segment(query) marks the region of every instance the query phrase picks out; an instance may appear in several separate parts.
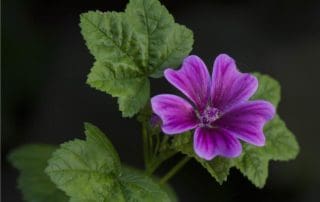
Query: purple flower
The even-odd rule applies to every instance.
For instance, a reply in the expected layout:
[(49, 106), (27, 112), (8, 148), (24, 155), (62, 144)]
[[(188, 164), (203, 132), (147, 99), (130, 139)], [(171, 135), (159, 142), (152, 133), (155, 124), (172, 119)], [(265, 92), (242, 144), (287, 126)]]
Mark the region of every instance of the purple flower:
[(155, 96), (151, 99), (152, 109), (162, 120), (162, 131), (168, 135), (178, 134), (195, 128), (193, 145), (196, 154), (203, 159), (210, 160), (217, 156), (222, 156), (231, 158), (239, 156), (243, 150), (239, 139), (248, 143), (258, 146), (263, 146), (265, 143), (265, 137), (263, 133), (263, 127), (267, 121), (271, 120), (275, 113), (275, 109), (271, 103), (261, 100), (249, 101), (249, 98), (256, 92), (258, 85), (258, 81), (253, 75), (239, 72), (233, 59), (225, 54), (220, 54), (214, 62), (212, 78), (211, 79), (206, 66), (202, 60), (196, 56), (190, 56), (185, 59), (180, 70), (175, 71), (171, 69), (166, 69), (164, 73), (166, 79), (192, 101), (193, 105), (184, 99), (175, 95), (163, 94)]

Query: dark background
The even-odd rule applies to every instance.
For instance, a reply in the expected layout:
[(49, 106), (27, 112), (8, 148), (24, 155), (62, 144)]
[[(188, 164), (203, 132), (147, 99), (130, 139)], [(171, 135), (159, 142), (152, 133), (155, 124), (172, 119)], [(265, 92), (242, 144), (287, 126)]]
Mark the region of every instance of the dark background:
[[(163, 2), (178, 22), (193, 30), (195, 37), (193, 53), (203, 58), (211, 69), (212, 63), (216, 55), (222, 52), (228, 53), (236, 59), (241, 71), (258, 71), (269, 74), (280, 81), (282, 88), (282, 101), (279, 107), (279, 112), (289, 127), (296, 135), (301, 147), (300, 154), (296, 160), (288, 162), (271, 162), (267, 183), (264, 189), (257, 189), (234, 168), (228, 181), (221, 186), (216, 183), (202, 167), (193, 161), (172, 179), (171, 183), (182, 201), (318, 201), (320, 184), (319, 174), (320, 166), (320, 141), (319, 106), (320, 96), (319, 92), (320, 68), (319, 64), (320, 54), (320, 1), (269, 0), (263, 1), (213, 1), (168, 0)], [(21, 194), (16, 188), (17, 171), (7, 163), (6, 156), (11, 149), (22, 144), (31, 143), (47, 143), (58, 144), (77, 137), (83, 138), (83, 121), (92, 122), (103, 130), (113, 142), (119, 152), (123, 162), (141, 168), (143, 167), (140, 127), (134, 119), (122, 119), (115, 98), (90, 88), (85, 81), (93, 60), (84, 43), (79, 30), (79, 14), (88, 10), (113, 10), (120, 11), (125, 8), (127, 1), (111, 0), (46, 1), (42, 0), (2, 0), (2, 45), (1, 49), (2, 65), (1, 83), (2, 87), (2, 130), (1, 160), (2, 178), (2, 200), (8, 202), (21, 201)], [(152, 81), (152, 95), (175, 90), (163, 79)], [(170, 166), (177, 159), (173, 159), (165, 168)]]

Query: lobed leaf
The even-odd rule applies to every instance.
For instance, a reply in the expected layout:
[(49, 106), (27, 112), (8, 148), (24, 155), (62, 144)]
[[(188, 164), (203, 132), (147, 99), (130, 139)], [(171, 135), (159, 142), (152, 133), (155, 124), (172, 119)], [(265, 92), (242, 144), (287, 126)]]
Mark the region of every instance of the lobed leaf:
[(86, 140), (75, 140), (62, 144), (58, 150), (53, 155), (49, 162), (46, 172), (59, 189), (63, 190), (67, 195), (71, 197), (71, 201), (81, 202), (94, 201), (156, 201), (169, 201), (167, 193), (161, 189), (159, 185), (153, 182), (149, 177), (121, 166), (118, 155), (111, 143), (99, 129), (91, 124), (86, 123), (85, 128)]
[(80, 24), (82, 34), (91, 53), (94, 57), (96, 61), (88, 76), (87, 83), (92, 87), (112, 95), (118, 98), (119, 108), (123, 116), (130, 117), (137, 113), (148, 101), (150, 88), (148, 77), (161, 77), (164, 69), (168, 67), (174, 68), (178, 66), (182, 60), (191, 50), (193, 42), (193, 34), (189, 29), (176, 23), (165, 7), (161, 5), (158, 0), (131, 0), (127, 6), (125, 12), (102, 12), (98, 11), (94, 12), (90, 11), (81, 15)]

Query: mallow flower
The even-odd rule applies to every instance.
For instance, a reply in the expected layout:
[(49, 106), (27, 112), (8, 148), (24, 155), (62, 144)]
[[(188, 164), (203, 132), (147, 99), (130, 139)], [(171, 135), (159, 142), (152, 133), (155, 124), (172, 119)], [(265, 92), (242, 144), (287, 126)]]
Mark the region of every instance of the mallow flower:
[(255, 93), (258, 87), (258, 80), (251, 74), (239, 72), (233, 59), (225, 54), (220, 54), (215, 60), (213, 67), (213, 71), (211, 79), (207, 68), (203, 61), (198, 57), (193, 55), (184, 59), (181, 69), (176, 71), (170, 68), (165, 70), (164, 74), (166, 79), (189, 99), (191, 103), (182, 98), (175, 95), (167, 94), (162, 94), (155, 96), (151, 99), (152, 108), (154, 113), (159, 116), (162, 121), (161, 129), (165, 134), (172, 135), (179, 134), (194, 129), (193, 144), (195, 153), (201, 158), (210, 160), (217, 156), (232, 158), (239, 156), (242, 151), (242, 146), (240, 140), (256, 146), (261, 146), (265, 145), (265, 137), (263, 133), (263, 128), (266, 122), (272, 119), (275, 113), (275, 107), (270, 103), (263, 100), (249, 100), (251, 96)]

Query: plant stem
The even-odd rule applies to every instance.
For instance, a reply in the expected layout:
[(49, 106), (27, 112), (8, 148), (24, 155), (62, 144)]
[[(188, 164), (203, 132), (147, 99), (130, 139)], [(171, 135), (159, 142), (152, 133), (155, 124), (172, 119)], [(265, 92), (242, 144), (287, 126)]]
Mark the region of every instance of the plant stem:
[(158, 154), (160, 146), (160, 139), (159, 134), (155, 134), (156, 138), (156, 143), (153, 153), (154, 151), (154, 156), (156, 156)]
[(165, 161), (173, 156), (178, 152), (176, 151), (169, 151), (161, 153), (154, 158), (152, 160), (150, 164), (150, 165), (146, 171), (147, 174), (149, 175), (153, 174), (158, 167)]
[(143, 146), (144, 160), (146, 168), (148, 167), (149, 163), (149, 159), (150, 159), (149, 155), (149, 151), (148, 136), (147, 131), (145, 125), (143, 125), (142, 128), (142, 132)]
[(186, 156), (183, 159), (177, 163), (165, 176), (161, 178), (160, 183), (160, 184), (164, 184), (165, 183), (179, 171), (191, 158), (192, 157)]

